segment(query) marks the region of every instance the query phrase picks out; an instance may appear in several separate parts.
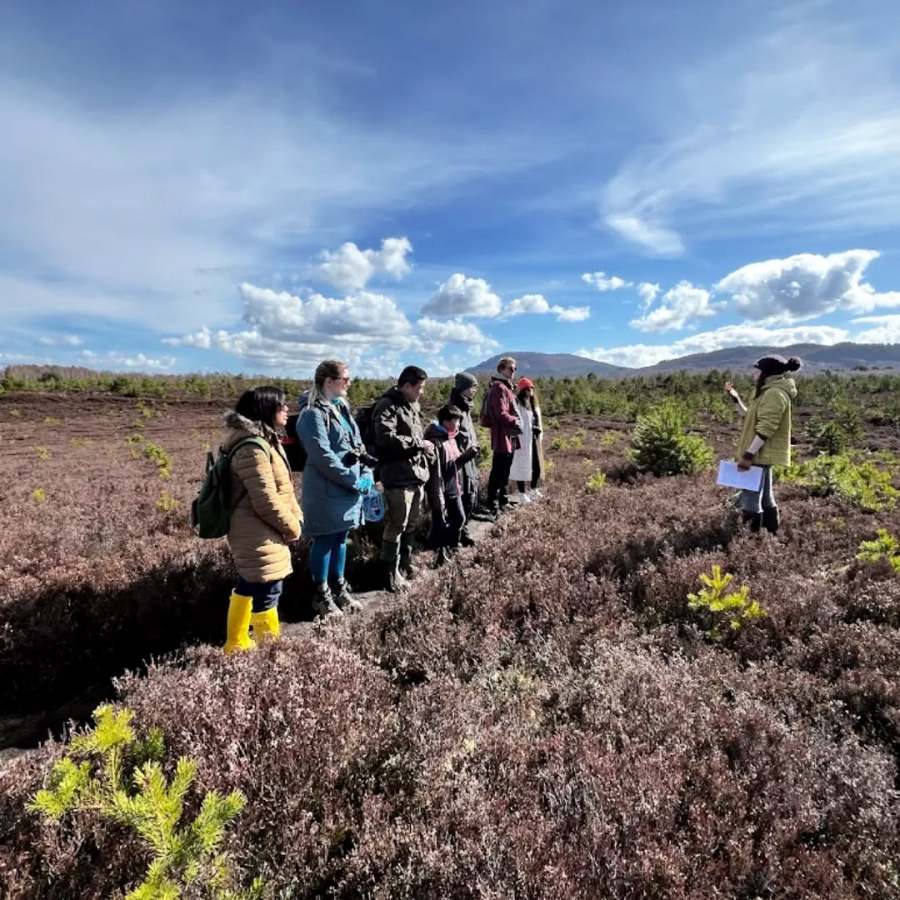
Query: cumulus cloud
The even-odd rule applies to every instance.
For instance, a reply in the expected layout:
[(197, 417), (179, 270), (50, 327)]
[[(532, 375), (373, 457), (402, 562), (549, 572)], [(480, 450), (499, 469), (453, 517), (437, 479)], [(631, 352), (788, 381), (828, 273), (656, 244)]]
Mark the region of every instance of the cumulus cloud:
[(550, 312), (551, 306), (549, 302), (543, 295), (537, 294), (526, 294), (511, 301), (503, 312), (503, 316), (508, 318), (526, 314), (545, 314)]
[(862, 280), (867, 266), (880, 255), (874, 250), (857, 249), (826, 255), (803, 253), (781, 259), (772, 259), (744, 266), (721, 279), (716, 287), (719, 292), (730, 294), (735, 310), (752, 319), (780, 319), (786, 321), (812, 318), (843, 309), (864, 312), (880, 307), (900, 306), (900, 292), (880, 293)]
[(424, 317), (417, 322), (417, 330), (427, 345), (427, 350), (435, 356), (441, 352), (444, 344), (450, 343), (465, 344), (472, 353), (480, 355), (486, 354), (499, 346), (498, 342), (486, 335), (473, 323), (456, 320), (445, 321)]
[(461, 273), (454, 273), (448, 280), (439, 286), (437, 290), (422, 309), (422, 314), (443, 317), (452, 317), (473, 316), (491, 318), (499, 315), (502, 308), (502, 302), (499, 296), (492, 292), (490, 285), (484, 279), (468, 277)]
[(554, 306), (550, 309), (557, 316), (557, 320), (561, 322), (578, 322), (587, 320), (590, 316), (590, 308), (586, 306), (576, 307), (570, 307)]
[(224, 351), (262, 369), (278, 370), (307, 377), (318, 362), (329, 357), (343, 359), (357, 375), (380, 376), (395, 373), (410, 361), (410, 355), (429, 362), (429, 371), (438, 369), (440, 357), (447, 344), (465, 345), (467, 352), (486, 355), (499, 345), (475, 325), (458, 318), (447, 320), (425, 317), (412, 325), (391, 297), (362, 290), (337, 300), (309, 290), (301, 295), (245, 283), (239, 287), (244, 306), (241, 329), (233, 330), (202, 328), (191, 334), (163, 339), (167, 345)]
[(553, 305), (541, 294), (528, 294), (512, 300), (502, 312), (502, 318), (508, 318), (528, 314), (554, 314), (559, 322), (574, 322), (583, 321), (590, 317), (590, 308), (586, 306), (580, 307), (565, 307), (558, 305)]
[(406, 237), (392, 237), (384, 239), (380, 250), (367, 249), (362, 250), (354, 242), (345, 242), (337, 251), (323, 251), (321, 257), (323, 261), (316, 269), (320, 277), (344, 291), (354, 291), (362, 289), (370, 279), (379, 274), (386, 274), (396, 279), (400, 279), (411, 271), (411, 264), (406, 258), (412, 251), (412, 245)]
[(647, 309), (652, 305), (661, 289), (660, 283), (641, 282), (637, 288), (637, 292), (641, 300), (641, 309)]
[[(630, 367), (639, 367), (653, 365), (661, 361), (697, 353), (710, 352), (730, 347), (749, 346), (781, 347), (799, 343), (836, 344), (850, 339), (849, 332), (843, 328), (828, 326), (797, 326), (781, 328), (771, 328), (750, 323), (729, 325), (710, 331), (694, 334), (668, 344), (655, 345), (645, 344), (635, 344), (579, 350), (576, 354), (608, 363)], [(748, 360), (748, 367), (753, 361)]]
[(641, 331), (650, 332), (657, 332), (682, 329), (695, 319), (712, 316), (718, 311), (719, 306), (711, 302), (711, 294), (706, 289), (694, 286), (689, 281), (683, 281), (664, 294), (660, 305), (654, 309), (644, 313), (641, 317), (630, 322), (631, 326)]
[(581, 274), (582, 281), (593, 286), (600, 292), (605, 292), (618, 290), (632, 285), (631, 283), (616, 275), (607, 276), (605, 272), (600, 271), (598, 272)]

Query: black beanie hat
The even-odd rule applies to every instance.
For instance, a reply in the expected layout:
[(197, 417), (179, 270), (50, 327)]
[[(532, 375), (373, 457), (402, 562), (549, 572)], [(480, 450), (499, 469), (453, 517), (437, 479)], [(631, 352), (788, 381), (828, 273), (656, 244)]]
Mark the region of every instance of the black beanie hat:
[(477, 377), (468, 372), (460, 372), (455, 375), (455, 379), (454, 388), (458, 391), (463, 391), (472, 387), (477, 387), (478, 383)]
[(755, 364), (755, 368), (760, 369), (762, 375), (766, 377), (783, 374), (789, 371), (796, 371), (800, 369), (802, 364), (799, 358), (793, 357), (786, 359), (782, 356), (773, 354), (762, 357)]

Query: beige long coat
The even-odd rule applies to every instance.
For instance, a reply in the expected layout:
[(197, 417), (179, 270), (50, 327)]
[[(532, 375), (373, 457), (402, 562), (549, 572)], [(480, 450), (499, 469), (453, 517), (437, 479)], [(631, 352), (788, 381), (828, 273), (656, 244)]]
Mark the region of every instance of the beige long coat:
[(239, 498), (231, 516), (227, 541), (240, 576), (252, 583), (267, 583), (285, 578), (292, 570), (289, 542), (298, 539), (301, 531), (302, 514), (296, 498), (289, 465), (280, 444), (271, 429), (233, 412), (226, 416), (227, 433), (223, 446), (227, 451), (243, 438), (254, 436), (263, 437), (269, 445), (268, 452), (256, 444), (243, 445), (231, 459), (232, 498)]

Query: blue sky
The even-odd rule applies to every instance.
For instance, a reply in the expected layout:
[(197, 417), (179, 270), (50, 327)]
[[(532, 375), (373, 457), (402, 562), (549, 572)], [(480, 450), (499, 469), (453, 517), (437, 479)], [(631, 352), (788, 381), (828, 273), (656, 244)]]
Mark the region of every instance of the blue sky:
[(630, 2), (288, 3), (50, 2), (6, 3), (0, 42), (0, 196), (6, 214), (0, 220), (0, 363), (47, 361), (121, 370), (271, 372), (305, 378), (325, 356), (346, 359), (358, 375), (390, 374), (411, 361), (445, 374), (507, 349), (576, 352), (631, 367), (723, 346), (852, 340), (900, 342), (900, 14), (893, 2)]

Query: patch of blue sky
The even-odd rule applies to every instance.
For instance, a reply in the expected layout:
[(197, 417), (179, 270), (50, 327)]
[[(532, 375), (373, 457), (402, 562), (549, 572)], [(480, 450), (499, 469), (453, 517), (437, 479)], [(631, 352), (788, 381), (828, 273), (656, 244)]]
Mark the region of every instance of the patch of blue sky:
[[(22, 3), (7, 3), (0, 43), (0, 112), (11, 136), (0, 148), (0, 303), (6, 325), (0, 352), (104, 362), (153, 360), (159, 366), (309, 373), (319, 353), (343, 354), (363, 373), (406, 360), (444, 369), (503, 348), (579, 351), (629, 365), (733, 342), (900, 336), (898, 238), (900, 219), (900, 81), (894, 44), (900, 12), (894, 3), (759, 2), (633, 3), (288, 3)], [(400, 264), (381, 255), (385, 238), (406, 238), (412, 246)], [(322, 275), (323, 253), (351, 268), (340, 278)]]

